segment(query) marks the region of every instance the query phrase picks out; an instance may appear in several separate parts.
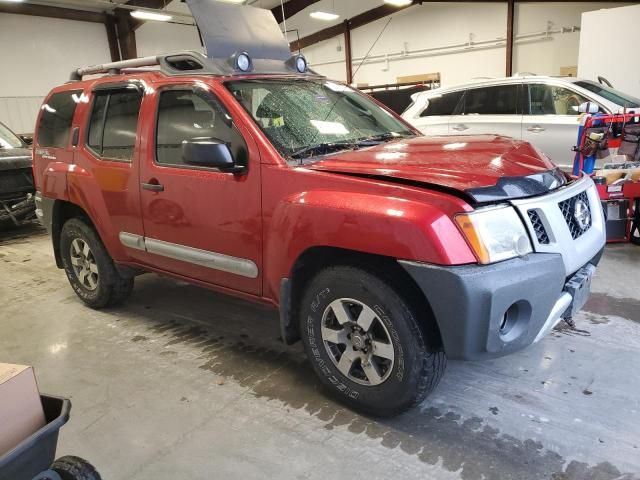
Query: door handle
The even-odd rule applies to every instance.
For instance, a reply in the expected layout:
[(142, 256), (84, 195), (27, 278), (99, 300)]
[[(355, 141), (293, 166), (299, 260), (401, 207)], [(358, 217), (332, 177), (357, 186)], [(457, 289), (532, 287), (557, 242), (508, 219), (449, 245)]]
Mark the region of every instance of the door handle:
[(469, 129), (469, 127), (463, 124), (459, 124), (454, 126), (453, 125), (452, 129), (458, 131), (464, 131), (468, 129)]
[(527, 131), (535, 133), (539, 133), (545, 131), (546, 129), (538, 125), (534, 125), (527, 128)]
[(164, 191), (164, 186), (154, 179), (153, 179), (146, 183), (141, 183), (142, 189), (154, 192), (160, 192)]

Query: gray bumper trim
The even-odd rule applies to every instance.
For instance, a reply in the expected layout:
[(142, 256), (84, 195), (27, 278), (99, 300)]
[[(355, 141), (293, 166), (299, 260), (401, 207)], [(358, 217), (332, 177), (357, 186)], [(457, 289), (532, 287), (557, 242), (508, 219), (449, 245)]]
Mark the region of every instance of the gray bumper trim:
[[(566, 279), (563, 260), (559, 254), (531, 254), (525, 257), (484, 266), (474, 265), (446, 267), (403, 261), (399, 262), (412, 277), (425, 294), (438, 324), (447, 356), (456, 359), (478, 359), (502, 356), (524, 348), (534, 342), (543, 329), (550, 329), (566, 309), (563, 291)], [(509, 329), (500, 330), (506, 310), (510, 311)]]

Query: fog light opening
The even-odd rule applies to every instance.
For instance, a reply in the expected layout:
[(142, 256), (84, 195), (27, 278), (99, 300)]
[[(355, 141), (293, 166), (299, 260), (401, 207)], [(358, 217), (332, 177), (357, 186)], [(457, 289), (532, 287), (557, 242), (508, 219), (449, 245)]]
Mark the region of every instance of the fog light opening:
[(503, 336), (507, 335), (511, 331), (518, 321), (519, 315), (519, 308), (516, 302), (507, 309), (502, 318), (499, 327), (500, 334)]

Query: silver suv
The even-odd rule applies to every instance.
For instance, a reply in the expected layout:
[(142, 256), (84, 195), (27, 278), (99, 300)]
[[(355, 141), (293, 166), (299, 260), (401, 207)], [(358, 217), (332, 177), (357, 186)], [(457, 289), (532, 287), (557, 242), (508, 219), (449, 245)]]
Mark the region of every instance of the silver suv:
[(454, 87), (437, 89), (418, 93), (412, 96), (413, 102), (401, 116), (427, 135), (486, 134), (499, 134), (530, 142), (550, 157), (554, 162), (563, 166), (572, 164), (573, 157), (571, 147), (576, 144), (579, 125), (579, 105), (585, 102), (597, 103), (600, 111), (606, 113), (617, 113), (623, 108), (631, 109), (640, 108), (640, 100), (609, 87), (592, 81), (568, 77), (562, 78), (535, 76), (518, 76), (502, 79), (481, 80)]

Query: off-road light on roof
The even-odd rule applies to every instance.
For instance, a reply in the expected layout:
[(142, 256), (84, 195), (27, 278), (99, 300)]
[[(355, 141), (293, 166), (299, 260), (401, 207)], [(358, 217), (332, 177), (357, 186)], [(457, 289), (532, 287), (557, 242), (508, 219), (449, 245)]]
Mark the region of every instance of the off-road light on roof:
[(413, 3), (413, 0), (385, 0), (385, 4), (386, 3), (393, 6), (400, 7), (407, 6)]
[(232, 57), (234, 66), (235, 69), (244, 72), (248, 72), (252, 70), (253, 66), (251, 58), (247, 52), (239, 52)]
[(304, 56), (300, 55), (298, 56), (297, 56), (295, 61), (296, 69), (298, 72), (303, 73), (307, 70), (307, 62)]
[(134, 10), (129, 14), (133, 17), (141, 20), (160, 21), (165, 21), (163, 22), (169, 21), (173, 18), (171, 15), (160, 13), (144, 10)]
[(325, 21), (331, 21), (336, 19), (339, 18), (339, 15), (335, 13), (320, 11), (315, 11), (310, 13), (310, 17), (314, 18), (315, 19)]

